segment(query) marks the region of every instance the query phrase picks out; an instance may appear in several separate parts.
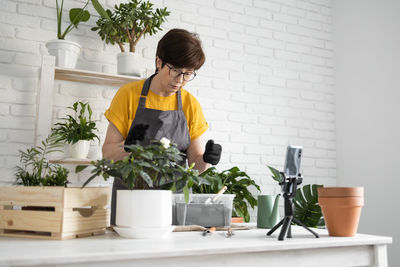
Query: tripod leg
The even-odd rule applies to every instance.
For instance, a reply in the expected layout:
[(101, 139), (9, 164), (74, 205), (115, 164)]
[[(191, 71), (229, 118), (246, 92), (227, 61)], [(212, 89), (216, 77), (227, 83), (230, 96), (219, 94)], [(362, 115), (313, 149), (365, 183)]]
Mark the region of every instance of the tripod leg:
[(279, 223), (274, 226), (267, 234), (269, 236), (283, 224), (284, 220), (283, 218)]
[(284, 240), (285, 236), (289, 226), (290, 226), (290, 225), (292, 218), (291, 216), (285, 216), (284, 219), (283, 225), (280, 233), (278, 237), (278, 240)]
[(319, 238), (319, 235), (310, 229), (304, 224), (302, 222), (295, 218), (293, 218), (293, 222), (300, 226), (301, 226), (310, 232), (317, 238)]
[(291, 224), (289, 224), (287, 235), (287, 238), (292, 238)]

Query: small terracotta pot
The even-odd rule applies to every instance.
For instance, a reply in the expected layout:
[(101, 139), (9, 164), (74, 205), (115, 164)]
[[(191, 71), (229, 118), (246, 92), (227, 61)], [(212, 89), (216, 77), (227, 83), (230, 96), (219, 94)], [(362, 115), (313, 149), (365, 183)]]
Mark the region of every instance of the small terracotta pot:
[(323, 213), (325, 222), (330, 236), (354, 236), (357, 232), (361, 211), (363, 204), (364, 206), (363, 187), (322, 187), (318, 189), (318, 201)]

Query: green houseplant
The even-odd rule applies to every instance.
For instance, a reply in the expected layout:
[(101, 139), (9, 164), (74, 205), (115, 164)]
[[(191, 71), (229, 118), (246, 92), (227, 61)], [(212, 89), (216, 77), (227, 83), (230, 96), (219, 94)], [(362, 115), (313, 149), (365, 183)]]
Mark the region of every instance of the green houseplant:
[(81, 22), (85, 22), (89, 20), (90, 16), (90, 15), (89, 11), (85, 10), (90, 0), (87, 1), (83, 7), (84, 8), (72, 8), (69, 12), (69, 17), (70, 23), (67, 27), (63, 33), (62, 30), (62, 20), (64, 0), (61, 0), (61, 4), (59, 6), (58, 0), (56, 0), (57, 18), (57, 38), (60, 39), (64, 40), (66, 35), (74, 28), (78, 28), (78, 24)]
[[(106, 9), (106, 16), (101, 16), (96, 23), (97, 26), (92, 28), (93, 31), (97, 31), (102, 40), (113, 45), (117, 44), (122, 52), (118, 54), (118, 74), (136, 75), (140, 75), (140, 69), (135, 64), (135, 49), (139, 40), (147, 35), (152, 35), (161, 30), (162, 23), (166, 21), (166, 17), (171, 13), (165, 8), (161, 8), (153, 9), (153, 4), (148, 1), (136, 0), (131, 0), (127, 3), (122, 3), (115, 6), (113, 11)], [(124, 43), (129, 43), (129, 52), (125, 52)]]
[[(171, 227), (172, 217), (172, 192), (179, 190), (183, 190), (187, 202), (189, 198), (189, 190), (194, 184), (208, 183), (206, 180), (199, 176), (197, 170), (193, 169), (194, 165), (188, 167), (184, 167), (179, 164), (183, 159), (183, 155), (179, 150), (176, 145), (171, 143), (165, 137), (160, 141), (152, 141), (148, 146), (143, 146), (135, 144), (126, 146), (126, 150), (131, 153), (122, 160), (115, 162), (111, 160), (103, 159), (92, 163), (91, 175), (83, 185), (84, 187), (97, 176), (102, 176), (106, 181), (110, 176), (120, 180), (131, 190), (117, 190), (116, 213), (116, 229), (119, 234), (126, 237), (141, 238), (152, 237), (156, 233), (166, 234), (172, 231)], [(82, 171), (87, 166), (76, 166), (76, 172)]]
[[(317, 227), (325, 225), (321, 209), (318, 203), (318, 188), (323, 186), (315, 184), (311, 185), (308, 184), (303, 186), (297, 190), (295, 197), (293, 201), (295, 207), (294, 212), (294, 217), (301, 221), (308, 227)], [(276, 169), (270, 166), (267, 166), (272, 174), (272, 178), (276, 181), (281, 185), (284, 179), (283, 175)]]
[(62, 21), (64, 5), (64, 0), (60, 1), (56, 0), (57, 24), (57, 39), (49, 41), (46, 44), (49, 54), (56, 57), (56, 66), (60, 67), (69, 68), (74, 68), (76, 64), (77, 60), (81, 47), (80, 45), (74, 42), (65, 40), (66, 35), (70, 32), (75, 28), (77, 29), (80, 23), (88, 21), (90, 17), (90, 13), (86, 9), (89, 3), (92, 2), (94, 7), (98, 13), (102, 16), (106, 15), (105, 11), (99, 3), (98, 0), (87, 0), (82, 8), (74, 8), (70, 9), (69, 14), (69, 24), (63, 32), (62, 27)]
[[(125, 147), (130, 155), (119, 161), (114, 162), (113, 160), (102, 159), (91, 164), (95, 167), (91, 170), (92, 174), (83, 185), (83, 187), (98, 176), (102, 176), (106, 180), (112, 177), (121, 179), (130, 190), (136, 189), (141, 190), (146, 190), (150, 189), (161, 190), (165, 189), (174, 191), (183, 190), (187, 200), (189, 196), (189, 188), (197, 184), (208, 184), (208, 181), (199, 175), (197, 170), (193, 169), (194, 164), (188, 167), (184, 167), (178, 164), (183, 158), (183, 152), (182, 154), (174, 143), (168, 143), (164, 137), (161, 141), (152, 141), (150, 145), (144, 146), (133, 144)], [(76, 166), (76, 172), (80, 172), (88, 166)]]
[(89, 151), (90, 143), (89, 141), (97, 139), (100, 142), (99, 138), (94, 132), (97, 131), (96, 124), (92, 119), (92, 110), (89, 104), (77, 101), (69, 108), (75, 112), (74, 116), (68, 115), (64, 118), (62, 118), (63, 122), (56, 123), (52, 130), (56, 134), (59, 136), (59, 140), (64, 141), (69, 144), (69, 151), (72, 158), (79, 158), (81, 159), (86, 158)]
[(250, 217), (248, 207), (254, 208), (257, 204), (257, 199), (253, 197), (252, 193), (248, 189), (248, 187), (253, 186), (260, 192), (260, 187), (244, 172), (237, 167), (234, 167), (220, 172), (219, 173), (215, 167), (211, 167), (201, 174), (200, 176), (208, 180), (209, 184), (194, 185), (193, 189), (193, 193), (217, 193), (223, 186), (227, 186), (226, 193), (236, 195), (233, 201), (233, 206), (232, 217), (243, 217), (245, 222), (250, 222)]
[(28, 149), (24, 151), (19, 150), (21, 166), (17, 166), (15, 175), (16, 177), (16, 184), (27, 186), (62, 186), (66, 187), (69, 182), (67, 178), (69, 171), (57, 164), (50, 163), (48, 157), (52, 152), (60, 152), (62, 145), (59, 141), (59, 137), (52, 132), (40, 145)]

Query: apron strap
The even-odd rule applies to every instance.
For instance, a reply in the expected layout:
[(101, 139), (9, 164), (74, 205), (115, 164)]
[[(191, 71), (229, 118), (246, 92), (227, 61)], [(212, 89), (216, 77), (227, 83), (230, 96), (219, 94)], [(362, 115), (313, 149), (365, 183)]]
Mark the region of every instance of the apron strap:
[(179, 89), (177, 93), (178, 108), (178, 110), (182, 111), (183, 110), (182, 105), (181, 94), (181, 90)]
[[(152, 75), (147, 79), (145, 81), (142, 88), (141, 96), (140, 96), (138, 108), (144, 109), (145, 107), (146, 101), (146, 97), (147, 97), (151, 82), (151, 81), (153, 78), (157, 73), (156, 73)], [(179, 89), (177, 93), (178, 109), (179, 110), (183, 110), (182, 105), (181, 94), (181, 90)]]
[(143, 109), (145, 108), (146, 98), (145, 96), (141, 96), (139, 100), (139, 103), (138, 108)]
[(139, 102), (138, 109), (140, 108), (143, 109), (145, 108), (146, 98), (147, 95), (150, 87), (151, 81), (156, 74), (156, 73), (150, 76), (150, 77), (146, 79), (143, 85)]

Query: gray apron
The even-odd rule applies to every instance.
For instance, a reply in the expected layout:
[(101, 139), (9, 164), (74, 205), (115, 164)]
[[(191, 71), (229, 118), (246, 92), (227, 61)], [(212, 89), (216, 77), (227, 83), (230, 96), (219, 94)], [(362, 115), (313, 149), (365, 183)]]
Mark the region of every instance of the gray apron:
[[(173, 143), (177, 144), (179, 150), (185, 153), (190, 143), (190, 136), (185, 115), (182, 108), (181, 91), (176, 92), (178, 104), (178, 110), (172, 110), (164, 111), (145, 108), (146, 100), (152, 79), (156, 74), (151, 75), (144, 83), (135, 117), (131, 125), (130, 132), (136, 124), (143, 124), (150, 125), (142, 142), (141, 140), (141, 145), (145, 146), (149, 144), (151, 140), (160, 140), (164, 137), (168, 138)], [(111, 225), (115, 225), (116, 207), (116, 190), (127, 189), (127, 188), (119, 178), (115, 178), (114, 180), (112, 192), (111, 213)], [(186, 158), (184, 162), (186, 165)]]

